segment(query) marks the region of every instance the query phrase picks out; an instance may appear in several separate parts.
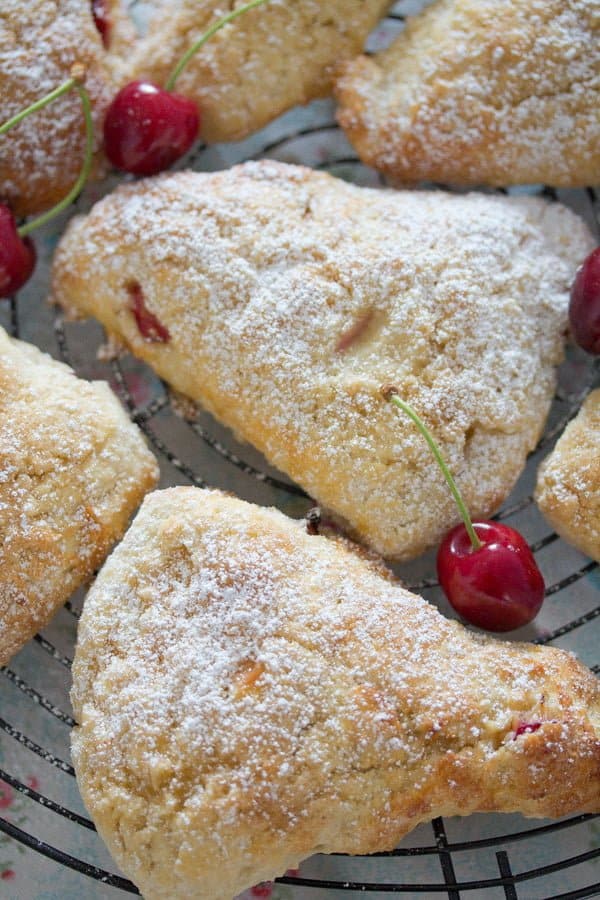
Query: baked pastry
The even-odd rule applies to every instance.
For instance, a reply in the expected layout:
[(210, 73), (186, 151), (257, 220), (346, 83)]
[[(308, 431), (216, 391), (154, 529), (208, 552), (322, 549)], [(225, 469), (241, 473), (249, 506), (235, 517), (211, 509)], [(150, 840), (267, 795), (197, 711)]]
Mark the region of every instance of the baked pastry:
[(157, 464), (136, 427), (130, 422), (106, 383), (79, 381), (66, 365), (56, 362), (31, 345), (12, 339), (0, 328), (0, 667), (40, 628), (44, 626), (74, 590), (94, 572), (123, 531), (146, 491), (157, 482)]
[(412, 19), (390, 48), (372, 57), (359, 57), (342, 68), (335, 90), (339, 104), (338, 120), (363, 161), (404, 184), (427, 180), (449, 183), (503, 185), (538, 182), (562, 187), (595, 184), (600, 180), (600, 0), (443, 0), (439, 0)]
[(149, 495), (127, 535), (104, 566), (86, 599), (73, 670), (72, 702), (78, 726), (72, 733), (72, 755), (83, 800), (115, 859), (147, 899), (230, 898), (254, 883), (272, 878), (314, 852), (366, 853), (391, 849), (416, 825), (440, 815), (464, 815), (477, 811), (519, 811), (530, 817), (600, 811), (600, 693), (598, 680), (568, 652), (526, 644), (505, 643), (471, 633), (385, 576), (346, 544), (307, 534), (302, 523), (216, 492), (179, 488)]
[[(50, 3), (45, 0), (2, 0), (0, 7), (0, 124), (30, 104), (44, 96), (70, 77), (73, 63), (82, 63), (87, 70), (86, 87), (91, 97), (96, 135), (101, 135), (104, 111), (115, 92), (109, 54), (105, 50), (92, 15), (92, 3), (81, 0), (60, 0)], [(16, 215), (29, 215), (51, 206), (65, 196), (76, 179), (83, 163), (85, 142), (85, 124), (79, 96), (73, 91), (26, 119), (0, 139), (0, 200), (9, 204)], [(119, 11), (119, 0), (103, 0), (108, 15), (120, 23), (124, 18)]]
[[(390, 4), (391, 0), (287, 0), (280, 0), (249, 12), (215, 35), (193, 58), (177, 82), (176, 90), (196, 101), (202, 113), (201, 135), (208, 142), (238, 140), (257, 130), (291, 107), (331, 93), (334, 70), (337, 65), (361, 52), (366, 38)], [(153, 13), (146, 36), (139, 41), (126, 69), (128, 79), (141, 78), (163, 85), (180, 57), (207, 28), (227, 11), (227, 6), (217, 0), (153, 0)], [(229, 3), (231, 8), (242, 3)]]
[(600, 562), (600, 388), (589, 395), (575, 419), (567, 427), (552, 452), (541, 465), (538, 474), (535, 498), (543, 514), (560, 536), (587, 555)]
[(508, 495), (543, 427), (555, 385), (553, 365), (561, 359), (569, 287), (578, 264), (594, 246), (586, 226), (566, 208), (534, 199), (385, 191), (360, 188), (308, 169), (262, 160), (219, 173), (181, 173), (122, 187), (69, 226), (54, 258), (54, 301), (81, 314), (92, 314), (179, 391), (197, 401), (299, 483), (327, 509), (334, 512), (358, 538), (386, 557), (410, 558), (437, 541), (457, 517), (456, 506), (422, 436), (381, 397), (380, 385), (393, 382), (431, 428), (474, 516), (487, 517)]

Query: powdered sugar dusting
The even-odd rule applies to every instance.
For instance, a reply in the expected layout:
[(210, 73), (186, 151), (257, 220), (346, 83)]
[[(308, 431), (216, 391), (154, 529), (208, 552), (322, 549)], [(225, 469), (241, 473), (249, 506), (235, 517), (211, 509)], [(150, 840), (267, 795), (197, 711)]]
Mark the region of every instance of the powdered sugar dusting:
[(105, 384), (90, 384), (76, 379), (69, 368), (50, 359), (33, 347), (10, 339), (0, 328), (0, 664), (4, 664), (94, 570), (122, 532), (145, 491), (154, 485), (158, 473), (154, 459)]
[[(560, 360), (569, 286), (576, 268), (593, 244), (586, 227), (567, 209), (533, 199), (380, 191), (359, 188), (307, 169), (264, 161), (213, 174), (181, 173), (122, 188), (71, 226), (57, 254), (53, 291), (56, 301), (96, 316), (176, 388), (200, 402), (342, 518), (361, 539), (387, 556), (410, 557), (435, 541), (457, 519), (454, 504), (421, 436), (381, 398), (379, 386), (393, 381), (430, 425), (474, 515), (488, 515), (508, 494), (542, 428), (554, 388), (553, 365)], [(134, 279), (142, 286), (148, 308), (170, 332), (170, 343), (159, 347), (143, 341), (129, 309), (125, 284)], [(369, 319), (358, 339), (340, 352), (354, 326)]]
[(598, 66), (600, 38), (600, 0), (453, 0), (440, 0), (409, 23), (392, 47), (371, 59), (361, 58), (348, 64), (336, 88), (340, 102), (339, 120), (363, 158), (402, 181), (416, 181), (424, 179), (473, 184), (545, 183), (568, 186), (595, 184), (600, 176), (600, 76)]
[[(599, 796), (600, 709), (597, 681), (567, 653), (477, 638), (386, 578), (341, 544), (306, 534), (301, 524), (218, 493), (179, 488), (150, 496), (130, 531), (104, 567), (85, 603), (74, 670), (73, 704), (80, 724), (74, 735), (74, 758), (84, 798), (120, 864), (151, 897), (183, 898), (202, 888), (207, 896), (230, 897), (249, 884), (274, 876), (315, 850), (361, 852), (388, 848), (422, 819), (480, 809), (522, 810), (532, 815), (594, 806)], [(516, 735), (521, 721), (541, 723), (534, 733)], [(552, 783), (559, 770), (565, 783)]]
[[(202, 111), (202, 137), (209, 142), (239, 139), (261, 127), (290, 107), (330, 93), (335, 66), (342, 60), (350, 59), (362, 50), (366, 37), (390, 4), (390, 0), (301, 0), (271, 0), (265, 6), (250, 10), (216, 34), (194, 57), (177, 82), (177, 90), (196, 101)], [(125, 63), (128, 78), (148, 78), (159, 84), (164, 84), (176, 61), (210, 25), (241, 3), (218, 0), (160, 0), (151, 4), (154, 9), (147, 36), (138, 42), (136, 50)]]

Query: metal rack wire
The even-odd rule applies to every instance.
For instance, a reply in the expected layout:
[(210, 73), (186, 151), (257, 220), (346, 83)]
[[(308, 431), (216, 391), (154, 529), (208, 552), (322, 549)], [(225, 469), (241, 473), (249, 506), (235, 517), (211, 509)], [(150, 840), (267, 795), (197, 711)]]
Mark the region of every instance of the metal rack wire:
[[(555, 822), (527, 826), (524, 820), (482, 838), (461, 837), (460, 825), (451, 827), (439, 817), (428, 827), (419, 828), (417, 842), (366, 858), (349, 858), (337, 853), (309, 864), (300, 875), (288, 875), (278, 880), (281, 884), (316, 890), (444, 896), (457, 900), (463, 895), (528, 900), (534, 896), (562, 900), (600, 895), (600, 879), (588, 868), (577, 886), (564, 891), (563, 874), (594, 860), (600, 861), (600, 843), (561, 858), (560, 838), (583, 830), (595, 816), (582, 815)], [(300, 488), (267, 471), (260, 462), (251, 461), (212, 423), (193, 419), (181, 424), (193, 446), (208, 454), (202, 468), (183, 459), (156, 423), (175, 417), (169, 390), (162, 384), (144, 405), (136, 401), (128, 382), (127, 361), (116, 359), (106, 364), (106, 373), (133, 419), (142, 430), (161, 461), (170, 469), (172, 480), (203, 486), (211, 482), (210, 454), (237, 477), (272, 490), (277, 498), (287, 497), (308, 508), (310, 500)], [(64, 679), (62, 698), (58, 704), (19, 673), (18, 666), (0, 669), (0, 710), (5, 689), (17, 694), (21, 703), (41, 719), (52, 720), (62, 732), (58, 743), (66, 746), (68, 732), (75, 723), (68, 709), (67, 685), (72, 653), (49, 639), (46, 635), (37, 635), (32, 649)], [(0, 832), (60, 865), (82, 874), (82, 896), (85, 896), (85, 876), (123, 893), (138, 894), (137, 889), (129, 880), (33, 834), (5, 816), (0, 816)], [(67, 788), (63, 788), (60, 803), (1, 766), (0, 782), (65, 823), (94, 835), (95, 827), (89, 818), (69, 807)], [(0, 749), (18, 744), (23, 754), (33, 754), (60, 774), (61, 784), (66, 785), (76, 774), (64, 755), (34, 738), (0, 714)], [(547, 448), (579, 408), (582, 399), (598, 380), (600, 367), (588, 364), (574, 394), (558, 394), (553, 418), (534, 455)], [(556, 643), (572, 648), (572, 637), (600, 623), (600, 607), (597, 590), (594, 601), (534, 639), (539, 643)], [(259, 154), (287, 159), (292, 144), (337, 130), (332, 120), (289, 132), (262, 147)], [(552, 581), (546, 592), (548, 598), (569, 597), (569, 589), (595, 573), (598, 565), (572, 553), (568, 570)], [(78, 369), (77, 326), (67, 325), (56, 315), (52, 324), (59, 358)], [(534, 514), (530, 489), (516, 493), (497, 516), (502, 519)], [(340, 152), (314, 164), (337, 172), (360, 164), (344, 145)], [(538, 558), (562, 545), (556, 533), (546, 531), (529, 544)], [(409, 572), (413, 589), (435, 594), (437, 584), (427, 571)], [(12, 299), (4, 312), (10, 332), (17, 337), (21, 334), (18, 300)], [(577, 193), (588, 208), (588, 218), (598, 223), (599, 197), (593, 189)], [(420, 858), (425, 862), (424, 877), (406, 879), (403, 861)], [(78, 600), (71, 600), (64, 608), (73, 638), (80, 609)], [(535, 849), (541, 842), (552, 842), (553, 860), (541, 864)], [(461, 861), (467, 856), (482, 873), (480, 878), (464, 876)], [(385, 878), (370, 878), (372, 860), (386, 861)], [(532, 865), (522, 865), (529, 852), (516, 854), (517, 847), (531, 848)], [(588, 660), (595, 672), (600, 672), (600, 659)], [(554, 190), (543, 190), (550, 199), (557, 199)], [(547, 893), (550, 876), (552, 893)]]

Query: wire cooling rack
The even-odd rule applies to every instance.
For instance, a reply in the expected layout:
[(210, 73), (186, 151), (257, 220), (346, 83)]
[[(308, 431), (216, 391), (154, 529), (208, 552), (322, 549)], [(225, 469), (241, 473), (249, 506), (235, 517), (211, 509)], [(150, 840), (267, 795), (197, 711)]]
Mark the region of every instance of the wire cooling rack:
[[(0, 672), (0, 898), (111, 898), (139, 892), (130, 881), (118, 874), (80, 801), (69, 756), (69, 731), (74, 724), (69, 705), (70, 668), (83, 593), (79, 592), (61, 610), (54, 621)], [(600, 816), (578, 815), (556, 822), (533, 822), (517, 816), (488, 816), (444, 820), (440, 818), (415, 830), (396, 850), (367, 857), (319, 856), (305, 862), (298, 873), (288, 874), (273, 887), (256, 889), (255, 896), (324, 898), (358, 893), (459, 898), (463, 896), (533, 900), (600, 896)], [(15, 336), (29, 340), (73, 366), (81, 377), (108, 379), (161, 461), (162, 486), (179, 483), (224, 487), (251, 501), (274, 504), (295, 517), (305, 514), (312, 504), (303, 491), (270, 468), (251, 447), (238, 445), (229, 433), (203, 412), (180, 416), (180, 404), (148, 368), (130, 357), (102, 361), (97, 352), (105, 337), (96, 323), (66, 323), (42, 301), (48, 289), (48, 264), (55, 241), (64, 227), (65, 219), (47, 229), (38, 245), (40, 258), (36, 279), (18, 297), (0, 304), (0, 323)], [(594, 671), (600, 672), (600, 576), (598, 566), (562, 542), (539, 515), (531, 496), (537, 466), (600, 376), (600, 367), (575, 351), (561, 368), (558, 389), (546, 430), (513, 494), (498, 515), (525, 533), (547, 581), (547, 600), (537, 621), (515, 636), (574, 650)], [(214, 169), (259, 156), (307, 164), (363, 184), (379, 184), (379, 176), (362, 166), (335, 125), (331, 103), (321, 101), (304, 110), (292, 112), (243, 144), (218, 148), (199, 147), (188, 162), (193, 168)], [(432, 574), (435, 570), (432, 554), (398, 570), (406, 582), (452, 616)], [(599, 234), (600, 199), (595, 189), (556, 192), (542, 186), (535, 191), (573, 206)], [(404, 12), (416, 12), (420, 0), (398, 3), (374, 40), (386, 39), (401, 26)], [(85, 210), (106, 188), (91, 187), (77, 205)]]

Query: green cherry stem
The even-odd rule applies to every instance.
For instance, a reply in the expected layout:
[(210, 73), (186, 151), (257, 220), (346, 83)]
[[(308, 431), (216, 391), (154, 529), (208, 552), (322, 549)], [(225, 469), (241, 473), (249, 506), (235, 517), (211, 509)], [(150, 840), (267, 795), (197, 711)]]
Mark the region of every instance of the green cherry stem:
[(24, 237), (56, 216), (66, 208), (79, 194), (87, 181), (92, 166), (94, 142), (94, 129), (90, 99), (88, 93), (83, 85), (84, 71), (80, 66), (74, 66), (74, 75), (44, 97), (36, 101), (5, 122), (0, 128), (0, 135), (4, 134), (31, 114), (42, 109), (58, 98), (74, 89), (78, 92), (82, 105), (86, 128), (86, 141), (84, 159), (78, 178), (68, 193), (59, 203), (36, 218), (25, 223), (18, 228), (19, 237)]
[(251, 1), (232, 11), (217, 21), (187, 50), (171, 73), (165, 85), (165, 91), (172, 91), (178, 78), (187, 64), (197, 51), (217, 32), (226, 25), (231, 22), (244, 13), (269, 1), (270, 0), (251, 0)]
[(455, 481), (447, 466), (439, 448), (430, 431), (411, 405), (401, 399), (394, 385), (385, 385), (381, 389), (384, 398), (394, 405), (411, 419), (427, 442), (440, 468), (456, 502), (472, 545), (473, 550), (478, 550), (482, 545), (475, 531), (466, 505)]
[(42, 98), (36, 101), (12, 117), (0, 126), (0, 135), (4, 134), (9, 130), (31, 114), (42, 109), (58, 98), (67, 93), (75, 86), (76, 81), (73, 77), (69, 79)]

